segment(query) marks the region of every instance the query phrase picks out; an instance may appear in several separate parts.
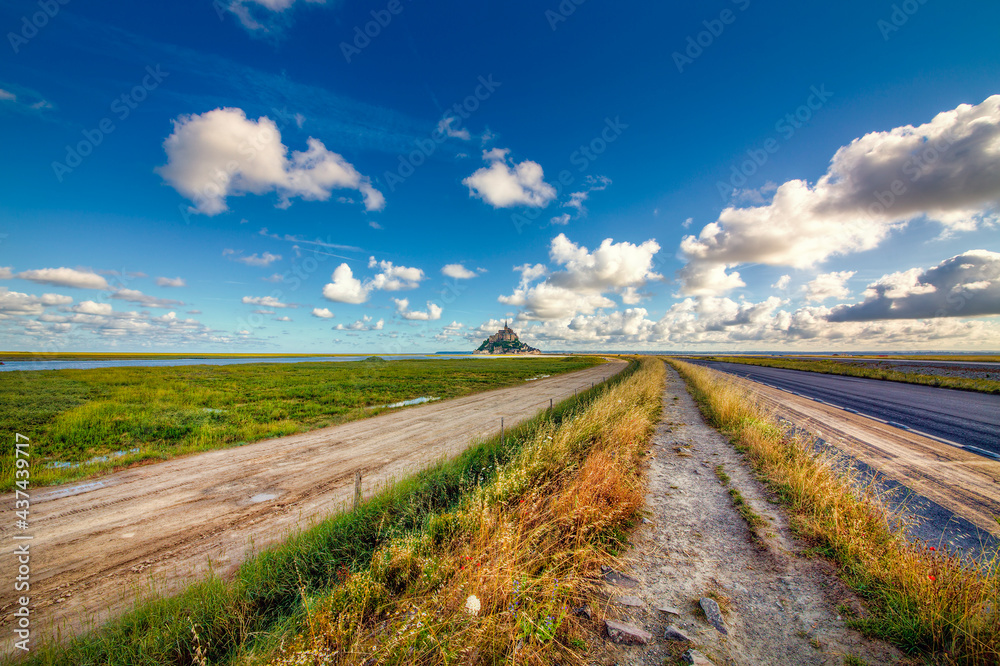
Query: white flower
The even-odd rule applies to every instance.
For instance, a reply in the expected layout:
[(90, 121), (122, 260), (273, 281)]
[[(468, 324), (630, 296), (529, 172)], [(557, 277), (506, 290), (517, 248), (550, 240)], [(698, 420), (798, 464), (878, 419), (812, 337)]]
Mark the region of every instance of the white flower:
[(479, 599), (476, 595), (470, 595), (467, 599), (465, 606), (466, 611), (473, 615), (478, 615), (481, 608), (481, 603)]

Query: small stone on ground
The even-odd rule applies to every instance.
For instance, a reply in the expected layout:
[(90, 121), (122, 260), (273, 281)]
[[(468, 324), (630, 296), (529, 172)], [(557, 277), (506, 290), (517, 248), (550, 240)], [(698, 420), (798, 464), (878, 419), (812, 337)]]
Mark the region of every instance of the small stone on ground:
[(639, 585), (639, 581), (635, 579), (620, 573), (607, 566), (602, 566), (602, 573), (605, 581), (611, 584), (622, 587), (635, 587)]
[(647, 644), (651, 642), (653, 638), (652, 634), (637, 626), (611, 620), (606, 620), (605, 622), (608, 635), (613, 641), (617, 643), (634, 645), (637, 644)]
[(617, 596), (612, 598), (612, 602), (620, 606), (641, 607), (645, 606), (645, 603), (639, 598), (635, 596)]
[(690, 638), (675, 626), (671, 625), (666, 628), (664, 635), (664, 639), (671, 641), (684, 641), (691, 642)]
[(705, 613), (708, 620), (717, 630), (723, 634), (728, 634), (728, 630), (718, 604), (715, 600), (708, 597), (704, 597), (700, 599), (699, 604)]
[(684, 653), (683, 658), (685, 662), (697, 666), (714, 666), (714, 662), (708, 659), (704, 654), (697, 650), (693, 649), (689, 649)]

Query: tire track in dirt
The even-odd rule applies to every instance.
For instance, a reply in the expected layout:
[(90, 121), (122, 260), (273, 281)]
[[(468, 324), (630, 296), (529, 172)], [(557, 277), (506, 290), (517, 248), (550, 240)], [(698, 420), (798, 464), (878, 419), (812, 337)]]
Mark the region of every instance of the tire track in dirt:
[[(397, 410), (354, 422), (239, 447), (207, 452), (123, 471), (92, 481), (34, 493), (31, 511), (31, 596), (33, 640), (59, 631), (64, 639), (128, 610), (137, 598), (154, 593), (173, 593), (210, 572), (230, 577), (249, 554), (281, 540), (344, 507), (353, 496), (353, 473), (362, 470), (366, 496), (392, 480), (406, 477), (438, 460), (456, 456), (474, 440), (496, 434), (502, 416), (510, 426), (547, 408), (550, 397), (558, 402), (625, 368), (625, 362), (614, 362), (513, 387)], [(0, 587), (0, 629), (3, 633), (2, 652), (12, 650), (12, 611), (18, 594), (6, 580)], [(0, 539), (11, 544), (12, 527), (0, 526)], [(3, 506), (13, 506), (13, 494), (2, 495)], [(17, 571), (8, 555), (5, 571)]]

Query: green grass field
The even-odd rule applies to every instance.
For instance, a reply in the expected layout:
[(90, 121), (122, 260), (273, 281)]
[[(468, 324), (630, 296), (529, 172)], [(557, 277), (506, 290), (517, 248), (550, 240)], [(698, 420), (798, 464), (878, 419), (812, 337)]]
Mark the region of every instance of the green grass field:
[[(847, 358), (869, 359), (878, 360), (910, 360), (933, 361), (984, 362), (1000, 362), (1000, 355), (962, 354), (917, 355), (852, 355)], [(830, 358), (828, 357), (815, 357), (818, 358)]]
[[(536, 657), (526, 663), (568, 663), (570, 630), (576, 616), (567, 617), (546, 636), (534, 631), (521, 635), (513, 613), (492, 612), (483, 579), (488, 579), (500, 609), (517, 603), (525, 620), (537, 620), (562, 603), (597, 603), (597, 598), (578, 599), (588, 589), (583, 573), (594, 579), (613, 548), (621, 548), (643, 496), (635, 459), (643, 452), (660, 407), (663, 365), (646, 358), (595, 388), (562, 402), (497, 437), (474, 443), (460, 455), (390, 485), (352, 511), (339, 513), (244, 562), (232, 581), (212, 576), (176, 595), (140, 601), (132, 611), (74, 639), (46, 641), (16, 663), (56, 665), (103, 664), (219, 664), (249, 666), (268, 664), (366, 663), (403, 664), (460, 663), (443, 656), (472, 648), (484, 655), (482, 663), (512, 663), (515, 652), (528, 651)], [(417, 603), (433, 606), (434, 625), (420, 633), (400, 629)], [(298, 637), (315, 629), (328, 661), (307, 653), (299, 655)], [(460, 606), (474, 584), (488, 611), (473, 619)], [(336, 606), (336, 625), (319, 627), (320, 617)], [(492, 540), (487, 548), (475, 551), (471, 538), (485, 534)], [(571, 515), (559, 520), (539, 520), (553, 507)], [(487, 513), (504, 518), (503, 528), (478, 520)], [(466, 567), (468, 553), (476, 551), (484, 563)], [(588, 468), (586, 460), (596, 448), (605, 453)], [(628, 506), (617, 500), (631, 491), (635, 501)], [(512, 522), (519, 539), (505, 537)], [(351, 650), (360, 639), (376, 643)], [(553, 575), (564, 583), (553, 592)]]
[[(599, 363), (600, 359), (584, 357), (515, 359), (414, 360), (208, 366), (132, 367), (47, 371), (0, 372), (0, 423), (5, 434), (0, 463), (0, 491), (13, 488), (14, 432), (31, 438), (32, 485), (52, 484), (83, 478), (125, 465), (282, 436), (366, 417), (382, 411), (377, 407), (424, 396), (446, 399), (489, 389), (519, 385), (529, 378), (583, 369)], [(52, 463), (68, 463), (73, 466), (52, 467)]]
[(264, 358), (304, 358), (327, 357), (342, 357), (359, 356), (359, 354), (313, 353), (154, 353), (132, 352), (32, 352), (0, 351), (0, 362), (17, 361), (68, 361), (101, 360), (170, 359)]
[(876, 379), (995, 394), (1000, 393), (1000, 380), (959, 377), (938, 376), (904, 372), (889, 369), (868, 367), (830, 359), (800, 360), (766, 357), (721, 356), (697, 357), (712, 360), (753, 365)]

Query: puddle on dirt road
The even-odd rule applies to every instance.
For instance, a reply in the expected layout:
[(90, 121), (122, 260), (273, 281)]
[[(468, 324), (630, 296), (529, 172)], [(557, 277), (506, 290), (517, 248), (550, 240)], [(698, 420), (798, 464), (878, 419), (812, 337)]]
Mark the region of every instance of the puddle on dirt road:
[(543, 375), (538, 376), (525, 379), (525, 381), (533, 381), (546, 378), (548, 378), (552, 375), (548, 375), (547, 374)]
[(38, 495), (34, 497), (35, 503), (39, 502), (61, 498), (76, 495), (101, 488), (105, 487), (105, 483), (101, 481), (61, 488)]
[(140, 448), (134, 448), (128, 450), (116, 451), (110, 454), (102, 456), (98, 456), (82, 462), (70, 463), (72, 462), (54, 461), (46, 462), (46, 468), (63, 469), (79, 467), (83, 465), (93, 464), (102, 462), (106, 462), (112, 459), (140, 452)]
[(258, 493), (250, 498), (250, 503), (260, 503), (273, 500), (277, 498), (279, 494), (269, 493)]
[(437, 397), (419, 397), (413, 399), (390, 404), (373, 406), (369, 409), (390, 408), (395, 408), (414, 405), (422, 404), (439, 400), (441, 399)]

